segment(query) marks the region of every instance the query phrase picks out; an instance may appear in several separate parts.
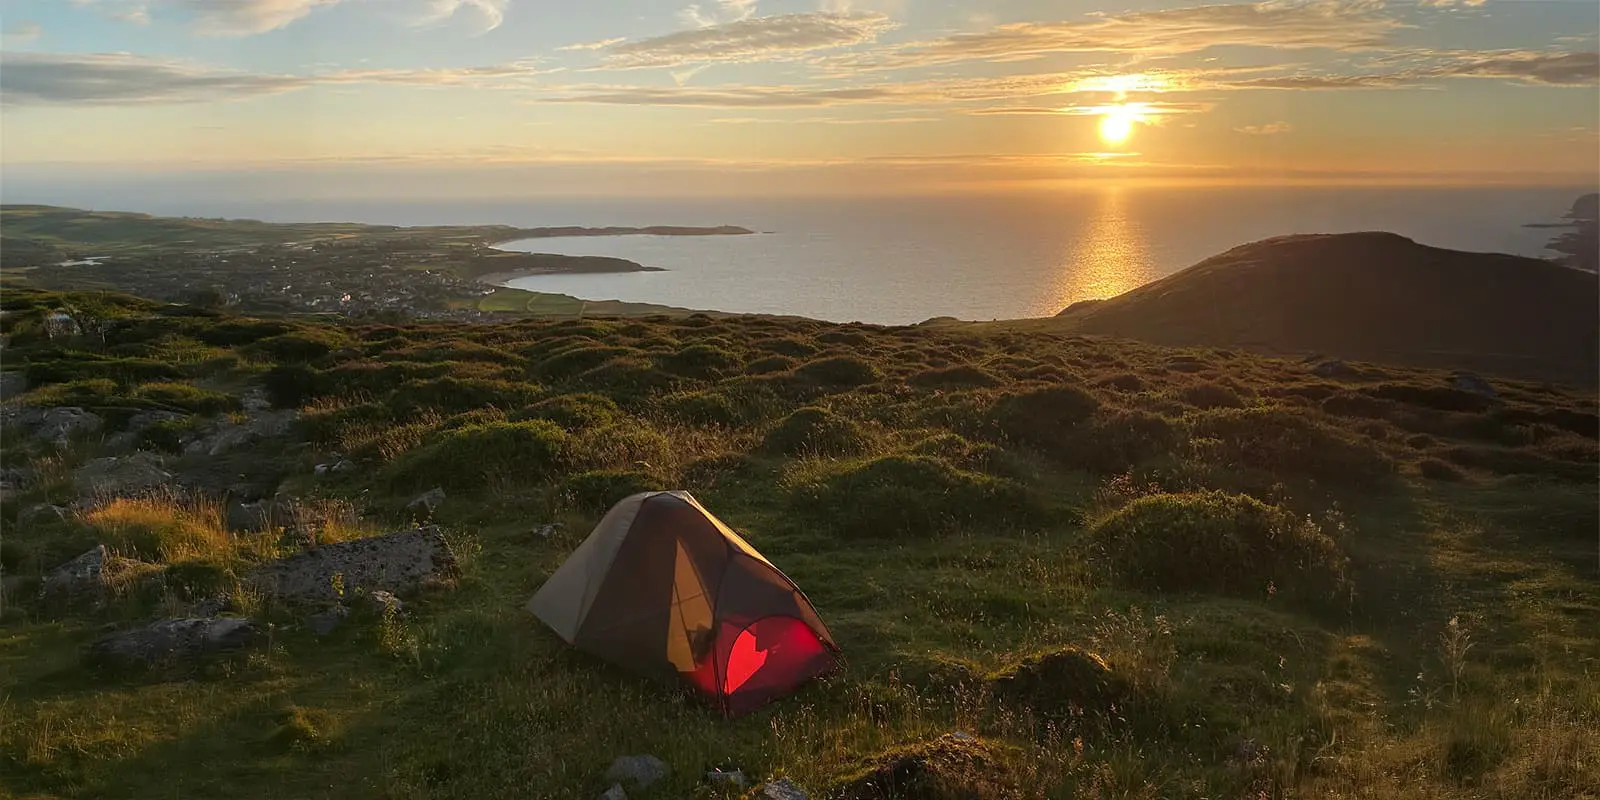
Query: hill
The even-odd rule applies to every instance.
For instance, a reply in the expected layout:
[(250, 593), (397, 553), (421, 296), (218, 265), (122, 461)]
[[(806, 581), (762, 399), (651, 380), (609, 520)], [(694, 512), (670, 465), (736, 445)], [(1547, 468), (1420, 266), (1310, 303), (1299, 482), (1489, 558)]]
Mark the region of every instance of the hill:
[(1103, 301), (1072, 305), (1038, 330), (1104, 334), (1174, 345), (1241, 347), (1276, 353), (1322, 353), (1332, 357), (1488, 372), (1505, 376), (1594, 386), (1600, 366), (1600, 277), (1538, 260), (1505, 255), (1466, 253), (1424, 246), (1392, 233), (1283, 236), (1237, 247), (1166, 278)]
[[(1596, 561), (1599, 420), (1593, 395), (1501, 378), (1462, 388), (1430, 369), (1353, 366), (1324, 378), (1304, 364), (1243, 353), (1000, 329), (889, 328), (755, 317), (529, 320), (482, 325), (257, 319), (111, 294), (46, 292), (10, 285), (0, 301), (5, 366), (0, 413), (0, 795), (27, 797), (594, 798), (615, 756), (653, 753), (672, 774), (635, 798), (733, 797), (702, 778), (712, 765), (738, 766), (755, 781), (783, 774), (818, 798), (1271, 797), (1582, 797), (1600, 765)], [(618, 497), (651, 487), (687, 488), (802, 586), (844, 650), (845, 670), (756, 713), (730, 721), (679, 693), (573, 651), (521, 607)], [(293, 596), (253, 580), (259, 568), (355, 539), (371, 554), (422, 517), (437, 525), (445, 548), (385, 578), (404, 606), (365, 592), (374, 571), (337, 571)], [(170, 647), (227, 652), (182, 657), (155, 647), (113, 659), (106, 638), (163, 620)], [(426, 562), (439, 580), (409, 580)], [(399, 539), (439, 547), (428, 532)]]

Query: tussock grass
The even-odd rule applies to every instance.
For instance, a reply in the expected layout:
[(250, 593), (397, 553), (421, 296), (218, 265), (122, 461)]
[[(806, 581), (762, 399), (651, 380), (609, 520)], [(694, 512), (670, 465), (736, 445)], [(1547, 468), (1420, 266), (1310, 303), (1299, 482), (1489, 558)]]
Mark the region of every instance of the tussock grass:
[(154, 561), (211, 560), (231, 558), (236, 545), (224, 526), (221, 503), (204, 501), (184, 501), (169, 497), (142, 497), (138, 498), (116, 498), (87, 512), (82, 518), (100, 541), (113, 551), (128, 557)]

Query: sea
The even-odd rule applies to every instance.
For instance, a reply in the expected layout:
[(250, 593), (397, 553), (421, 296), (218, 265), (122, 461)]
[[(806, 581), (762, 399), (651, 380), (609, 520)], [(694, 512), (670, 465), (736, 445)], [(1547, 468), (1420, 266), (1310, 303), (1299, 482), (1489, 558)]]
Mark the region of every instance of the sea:
[(663, 272), (539, 276), (514, 279), (508, 285), (533, 291), (722, 311), (797, 315), (833, 321), (908, 324), (942, 316), (979, 320), (1048, 316), (1079, 300), (1109, 297), (1157, 279), (1241, 244), (1283, 234), (1389, 230), (1433, 247), (1545, 257), (1545, 245), (1558, 231), (1523, 226), (1558, 221), (1585, 187), (1360, 188), (1340, 187), (1087, 187), (1050, 193), (982, 194), (887, 198), (485, 200), (481, 201), (354, 201), (240, 202), (185, 211), (171, 207), (132, 210), (250, 217), (271, 221), (344, 221), (386, 224), (504, 224), (527, 227), (558, 226), (739, 225), (758, 232), (748, 236), (631, 236), (542, 238), (499, 245), (516, 251), (621, 257)]

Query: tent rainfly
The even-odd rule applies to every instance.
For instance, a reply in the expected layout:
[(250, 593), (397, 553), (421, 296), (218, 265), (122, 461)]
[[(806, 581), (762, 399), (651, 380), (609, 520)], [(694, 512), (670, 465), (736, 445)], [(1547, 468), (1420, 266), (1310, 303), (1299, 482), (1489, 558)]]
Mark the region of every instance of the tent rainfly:
[(530, 600), (526, 607), (570, 644), (649, 677), (688, 682), (728, 716), (743, 714), (793, 691), (803, 683), (836, 668), (838, 649), (822, 621), (798, 587), (754, 548), (684, 491), (639, 493), (618, 502)]

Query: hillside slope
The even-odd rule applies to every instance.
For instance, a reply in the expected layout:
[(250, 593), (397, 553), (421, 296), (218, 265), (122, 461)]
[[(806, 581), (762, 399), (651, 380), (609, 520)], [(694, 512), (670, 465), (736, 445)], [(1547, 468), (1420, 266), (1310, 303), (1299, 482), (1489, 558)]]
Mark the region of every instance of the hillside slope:
[(1459, 252), (1425, 246), (1393, 233), (1282, 236), (1237, 247), (1171, 276), (1110, 299), (1071, 306), (1056, 317), (1049, 329), (1120, 336), (1165, 344), (1245, 347), (1270, 352), (1321, 352), (1331, 356), (1431, 367), (1471, 369), (1514, 377), (1593, 386), (1597, 379), (1600, 279), (1596, 275), (1523, 257)]

